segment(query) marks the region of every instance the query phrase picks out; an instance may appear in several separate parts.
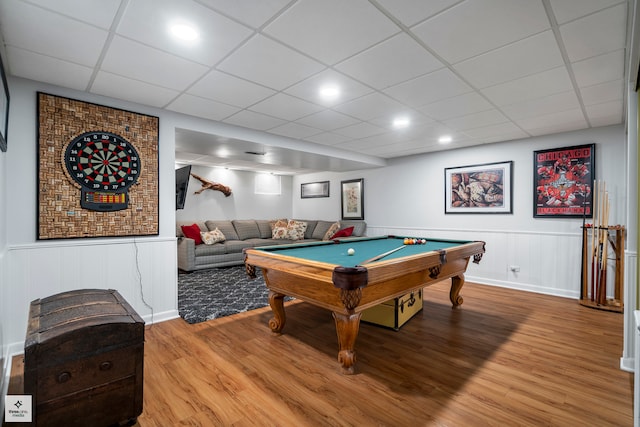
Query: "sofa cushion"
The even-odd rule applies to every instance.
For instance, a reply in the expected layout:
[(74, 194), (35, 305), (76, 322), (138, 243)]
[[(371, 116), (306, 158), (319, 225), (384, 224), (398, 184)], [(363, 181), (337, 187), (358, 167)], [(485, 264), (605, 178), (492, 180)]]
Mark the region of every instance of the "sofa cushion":
[(318, 220), (315, 228), (312, 234), (312, 238), (320, 240), (322, 240), (329, 229), (335, 222), (336, 221), (330, 221)]
[(225, 247), (227, 253), (232, 253), (241, 252), (245, 248), (249, 248), (253, 246), (251, 243), (245, 241), (239, 240), (227, 240), (223, 243)]
[(217, 228), (224, 234), (227, 240), (239, 240), (238, 236), (233, 225), (232, 221), (228, 220), (208, 220), (205, 222), (207, 229), (211, 231)]
[(352, 236), (357, 237), (361, 237), (365, 235), (366, 224), (364, 221), (360, 220), (342, 220), (341, 222), (340, 220), (341, 227), (345, 228), (348, 227), (352, 226), (354, 227), (353, 231)]
[(257, 224), (255, 220), (232, 220), (233, 224), (239, 240), (244, 240), (252, 238), (260, 238), (260, 231)]
[(226, 238), (222, 232), (217, 228), (212, 231), (202, 232), (201, 233), (202, 239), (205, 244), (209, 245), (222, 242), (226, 240)]
[(195, 250), (195, 254), (196, 260), (202, 257), (208, 256), (219, 255), (223, 255), (227, 253), (227, 250), (224, 243), (214, 243), (216, 244), (208, 245), (204, 244), (202, 245), (196, 246)]
[(189, 225), (185, 225), (181, 226), (182, 231), (185, 237), (190, 238), (194, 240), (196, 245), (202, 244), (203, 242), (201, 236), (201, 231), (198, 225), (194, 223), (195, 224)]
[(260, 234), (259, 238), (266, 239), (270, 239), (272, 235), (272, 230), (271, 225), (269, 220), (256, 220), (256, 223), (258, 227)]

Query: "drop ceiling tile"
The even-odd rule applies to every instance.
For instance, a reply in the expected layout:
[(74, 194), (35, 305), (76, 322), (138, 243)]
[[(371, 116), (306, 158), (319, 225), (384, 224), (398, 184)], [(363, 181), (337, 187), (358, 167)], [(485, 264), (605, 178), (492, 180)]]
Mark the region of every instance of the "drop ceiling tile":
[(553, 32), (549, 30), (459, 63), (454, 66), (455, 70), (472, 85), (478, 88), (483, 88), (512, 80), (546, 70), (564, 65), (564, 61), (556, 42)]
[(214, 70), (213, 70), (188, 89), (187, 93), (197, 96), (210, 99), (243, 108), (250, 106), (276, 93), (275, 91), (245, 80)]
[(267, 130), (285, 123), (287, 121), (247, 110), (243, 110), (224, 120), (225, 123), (227, 123), (257, 130)]
[(567, 132), (579, 130), (587, 128), (589, 126), (584, 122), (572, 122), (570, 123), (566, 122), (553, 126), (544, 126), (539, 128), (531, 129), (527, 131), (529, 135), (534, 136), (542, 136), (552, 134)]
[(619, 79), (624, 76), (624, 66), (625, 64), (624, 51), (622, 49), (573, 63), (572, 68), (578, 86), (583, 87), (590, 86), (596, 84)]
[(320, 111), (322, 107), (282, 93), (279, 93), (252, 106), (249, 110), (268, 115), (289, 121), (294, 121), (303, 117)]
[(386, 129), (364, 122), (362, 122), (357, 124), (334, 130), (334, 132), (340, 135), (347, 136), (353, 138), (362, 138), (378, 134), (385, 133)]
[[(306, 79), (296, 84), (285, 90), (286, 93), (317, 104), (325, 106), (331, 106), (346, 102), (372, 92), (372, 89), (343, 74), (330, 69), (325, 70)], [(334, 99), (323, 99), (319, 94), (319, 89), (324, 86), (330, 86), (338, 87), (341, 93)]]
[[(121, 0), (84, 0), (80, 1), (70, 0), (57, 0), (54, 7), (56, 12), (66, 15), (104, 29), (109, 29), (121, 3)], [(40, 6), (46, 9), (52, 8), (52, 2), (49, 0), (29, 0), (30, 3)]]
[(325, 66), (299, 53), (261, 35), (255, 35), (246, 44), (233, 53), (219, 65), (218, 69), (237, 76), (277, 90), (281, 90), (321, 71)]
[(558, 23), (562, 24), (567, 22), (601, 10), (616, 4), (622, 3), (625, 0), (550, 0), (553, 12)]
[(277, 127), (270, 129), (268, 133), (271, 133), (299, 139), (303, 139), (322, 132), (318, 129), (292, 122), (289, 122)]
[(588, 126), (581, 108), (577, 108), (575, 109), (558, 112), (555, 112), (538, 116), (515, 120), (516, 124), (526, 131), (531, 132), (544, 128), (548, 128), (565, 129), (565, 125), (572, 129), (583, 128)]
[(507, 134), (511, 137), (515, 135), (522, 135), (518, 137), (525, 137), (528, 135), (513, 123), (507, 122), (488, 126), (471, 129), (463, 133), (472, 138), (490, 138), (495, 137), (500, 138)]
[(452, 64), (527, 37), (550, 28), (548, 20), (542, 2), (536, 1), (489, 0), (483, 1), (468, 1), (462, 2), (412, 28), (413, 32), (439, 55)]
[(460, 0), (431, 0), (427, 1), (421, 0), (405, 0), (401, 1), (395, 0), (378, 0), (378, 2), (386, 11), (394, 16), (405, 25), (409, 27), (450, 7), (455, 4), (460, 2)]
[(624, 48), (625, 46), (627, 9), (626, 4), (623, 3), (619, 5), (560, 26), (560, 32), (570, 60), (574, 62)]
[(152, 85), (138, 80), (134, 80), (105, 72), (98, 72), (95, 79), (90, 88), (90, 92), (138, 103), (144, 105), (149, 105), (154, 107), (161, 108), (165, 106), (180, 93), (172, 90)]
[(297, 123), (328, 131), (355, 124), (359, 122), (357, 119), (335, 111), (327, 109), (307, 116), (297, 120)]
[(386, 94), (414, 108), (416, 108), (447, 98), (453, 97), (464, 93), (471, 92), (471, 87), (454, 74), (450, 69), (442, 69), (400, 84), (393, 86), (384, 90)]
[(480, 90), (490, 101), (499, 106), (503, 106), (545, 97), (554, 94), (573, 90), (572, 84), (565, 67), (560, 67), (546, 71)]
[(624, 87), (623, 80), (617, 80), (615, 81), (607, 82), (583, 88), (580, 91), (585, 105), (589, 105), (598, 104), (611, 101), (617, 101), (622, 104), (624, 96)]
[(337, 106), (332, 109), (350, 116), (363, 120), (368, 120), (384, 116), (391, 117), (398, 113), (406, 110), (406, 107), (398, 102), (382, 94), (376, 92)]
[(198, 117), (205, 118), (216, 121), (220, 121), (240, 111), (239, 108), (211, 100), (187, 94), (183, 94), (176, 99), (167, 106), (167, 109), (173, 111)]
[(300, 51), (304, 52), (328, 65), (332, 65), (400, 31), (400, 29), (369, 2), (365, 0), (351, 0), (346, 2), (341, 0), (300, 0), (264, 28), (263, 32)]
[[(13, 0), (2, 0), (0, 4), (0, 25), (4, 39), (4, 45), (24, 49), (36, 53), (87, 66), (95, 66), (108, 35), (107, 31), (96, 27), (40, 8), (26, 3)], [(46, 25), (41, 24), (46, 21)]]
[(377, 88), (385, 88), (444, 67), (445, 65), (404, 32), (336, 65), (337, 69), (367, 84)]
[(435, 120), (447, 120), (455, 117), (459, 117), (491, 109), (493, 106), (482, 96), (474, 91), (461, 95), (445, 99), (420, 107), (419, 110)]
[(246, 24), (252, 27), (257, 28), (261, 26), (290, 2), (290, 0), (271, 0), (267, 1), (261, 0), (200, 0), (203, 4), (222, 13)]
[(6, 72), (10, 74), (33, 80), (78, 90), (86, 90), (93, 72), (92, 68), (87, 67), (47, 56), (8, 46), (6, 49), (7, 55)]
[(503, 106), (501, 109), (508, 117), (514, 120), (540, 116), (556, 112), (577, 109), (581, 107), (575, 91), (567, 91), (565, 92), (557, 93), (546, 97), (538, 98)]
[(102, 70), (133, 79), (144, 81), (154, 85), (176, 90), (184, 90), (207, 71), (206, 67), (195, 63), (118, 36), (113, 39), (103, 63)]
[(331, 132), (324, 132), (304, 138), (305, 140), (316, 143), (326, 145), (336, 145), (349, 140), (351, 138)]
[[(414, 129), (418, 129), (419, 127), (433, 123), (434, 120), (414, 110), (407, 108), (399, 111), (392, 116), (386, 115), (368, 120), (368, 122), (385, 128), (394, 131), (410, 131)], [(408, 121), (408, 125), (405, 127), (397, 127), (394, 123), (396, 119), (404, 119)]]
[(509, 120), (502, 113), (497, 110), (493, 109), (451, 119), (444, 121), (445, 125), (456, 131), (462, 131), (485, 126), (507, 122)]
[[(129, 3), (117, 29), (118, 34), (173, 54), (211, 67), (252, 34), (252, 30), (217, 13), (191, 0), (182, 0), (178, 2), (171, 0), (137, 0)], [(179, 23), (194, 26), (198, 34), (198, 39), (194, 41), (178, 40), (170, 34), (170, 26)]]
[(619, 102), (614, 101), (597, 104), (585, 106), (589, 120), (592, 126), (600, 126), (613, 125), (623, 123), (623, 105)]

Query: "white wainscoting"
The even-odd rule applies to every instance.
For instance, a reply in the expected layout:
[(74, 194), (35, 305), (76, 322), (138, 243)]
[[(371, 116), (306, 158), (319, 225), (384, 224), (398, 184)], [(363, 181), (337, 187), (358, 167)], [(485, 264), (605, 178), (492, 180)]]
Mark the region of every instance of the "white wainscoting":
[[(579, 299), (581, 283), (581, 253), (582, 234), (580, 229), (573, 233), (554, 233), (530, 231), (509, 231), (457, 229), (411, 228), (376, 226), (367, 225), (367, 236), (386, 235), (410, 236), (462, 240), (480, 240), (486, 242), (486, 252), (479, 264), (470, 263), (465, 276), (467, 281), (563, 297)], [(516, 267), (519, 271), (513, 271), (510, 267)]]

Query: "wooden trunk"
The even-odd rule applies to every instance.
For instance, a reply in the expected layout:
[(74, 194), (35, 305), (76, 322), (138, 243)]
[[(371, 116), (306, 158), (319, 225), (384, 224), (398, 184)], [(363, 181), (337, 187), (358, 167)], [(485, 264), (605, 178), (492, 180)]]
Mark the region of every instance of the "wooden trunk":
[(361, 322), (363, 321), (391, 328), (397, 330), (409, 320), (423, 308), (423, 290), (419, 289), (396, 298), (392, 299), (373, 307), (368, 308), (362, 312)]
[(24, 393), (32, 396), (34, 409), (34, 426), (106, 426), (135, 420), (142, 412), (143, 394), (144, 322), (116, 290), (85, 289), (66, 292), (33, 301), (30, 306), (29, 321), (25, 343), (24, 362)]

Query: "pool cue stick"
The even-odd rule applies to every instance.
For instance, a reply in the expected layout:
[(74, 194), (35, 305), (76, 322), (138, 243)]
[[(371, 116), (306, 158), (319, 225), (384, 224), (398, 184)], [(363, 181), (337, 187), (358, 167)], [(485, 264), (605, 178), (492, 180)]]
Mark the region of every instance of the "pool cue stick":
[(599, 182), (596, 180), (594, 180), (593, 189), (593, 195), (592, 206), (594, 211), (593, 216), (593, 220), (591, 238), (591, 274), (590, 299), (592, 301), (594, 301), (595, 283), (595, 268), (596, 246), (595, 238), (596, 230), (596, 226), (598, 213), (599, 189)]
[(381, 259), (399, 250), (403, 249), (406, 245), (404, 245), (391, 250), (386, 252), (382, 254), (376, 256), (361, 263), (360, 265), (365, 264), (367, 264)]
[(599, 303), (603, 305), (606, 304), (607, 278), (608, 245), (608, 222), (609, 212), (610, 206), (608, 197), (608, 193), (606, 193), (604, 216), (603, 244), (602, 252), (601, 269), (601, 289), (602, 287)]
[(580, 297), (581, 301), (585, 296), (586, 292), (586, 274), (585, 268), (587, 248), (586, 211), (586, 194), (583, 194), (583, 219), (582, 223), (581, 256), (581, 270)]
[(604, 228), (605, 225), (604, 218), (606, 214), (605, 210), (606, 192), (606, 185), (603, 181), (600, 193), (600, 209), (599, 222), (598, 245), (597, 274), (597, 289), (596, 302), (599, 304), (602, 298), (602, 287), (603, 273), (602, 269), (603, 265), (604, 233), (605, 229)]

